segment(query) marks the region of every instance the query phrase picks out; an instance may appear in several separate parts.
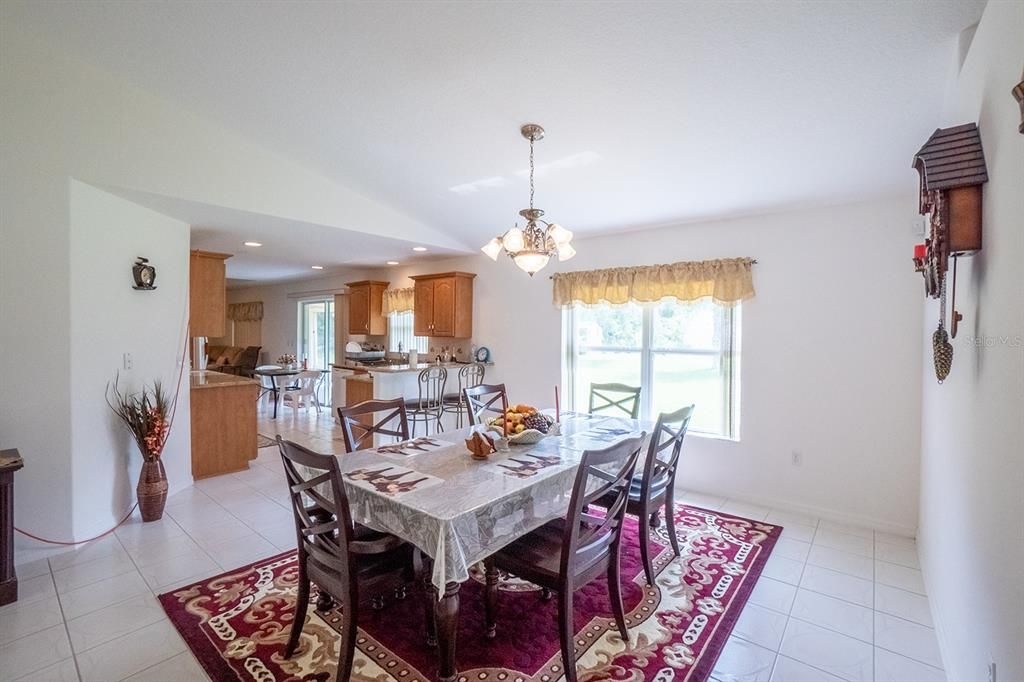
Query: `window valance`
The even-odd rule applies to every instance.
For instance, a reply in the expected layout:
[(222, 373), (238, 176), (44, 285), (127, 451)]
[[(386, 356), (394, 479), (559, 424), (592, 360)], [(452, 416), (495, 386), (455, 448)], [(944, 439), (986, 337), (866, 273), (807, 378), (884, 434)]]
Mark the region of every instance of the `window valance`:
[(612, 268), (553, 274), (553, 301), (556, 306), (565, 307), (575, 304), (593, 305), (605, 303), (614, 304), (655, 302), (669, 297), (684, 301), (693, 301), (708, 297), (721, 304), (729, 305), (754, 296), (752, 277), (753, 258), (735, 258), (693, 262), (681, 262), (661, 265)]
[(385, 315), (395, 312), (405, 312), (414, 310), (414, 287), (394, 289), (390, 288), (383, 291), (382, 313)]
[(263, 304), (260, 300), (253, 302), (248, 302), (229, 304), (227, 307), (227, 318), (234, 321), (261, 321), (263, 318)]

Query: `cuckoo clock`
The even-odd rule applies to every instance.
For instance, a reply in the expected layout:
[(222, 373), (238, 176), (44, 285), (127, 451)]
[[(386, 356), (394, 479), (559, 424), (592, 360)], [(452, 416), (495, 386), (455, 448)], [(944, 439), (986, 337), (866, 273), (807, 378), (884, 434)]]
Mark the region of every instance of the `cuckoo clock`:
[(953, 351), (945, 332), (945, 300), (947, 289), (947, 274), (952, 260), (950, 335), (955, 338), (958, 324), (963, 317), (955, 309), (956, 262), (958, 257), (973, 254), (982, 248), (982, 186), (988, 179), (980, 135), (976, 123), (970, 123), (950, 128), (937, 129), (914, 157), (913, 164), (920, 176), (919, 212), (928, 217), (928, 236), (924, 243), (916, 246), (914, 252), (915, 269), (923, 275), (926, 295), (941, 300), (939, 326), (934, 336), (936, 371), (940, 381), (948, 374)]

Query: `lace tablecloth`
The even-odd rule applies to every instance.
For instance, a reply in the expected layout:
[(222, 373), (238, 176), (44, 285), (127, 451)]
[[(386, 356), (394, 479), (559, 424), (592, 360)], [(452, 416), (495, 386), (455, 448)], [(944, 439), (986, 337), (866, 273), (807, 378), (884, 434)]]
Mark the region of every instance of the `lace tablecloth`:
[(432, 581), (442, 595), (446, 583), (467, 581), (471, 566), (522, 535), (566, 513), (582, 451), (602, 448), (644, 431), (650, 434), (651, 426), (634, 420), (575, 415), (562, 418), (562, 435), (549, 437), (530, 446), (511, 446), (508, 451), (495, 453), (485, 462), (473, 460), (463, 443), (469, 428), (432, 436), (433, 442), (395, 452), (395, 448), (369, 449), (339, 456), (353, 520), (380, 531), (390, 532), (412, 543), (434, 559)]

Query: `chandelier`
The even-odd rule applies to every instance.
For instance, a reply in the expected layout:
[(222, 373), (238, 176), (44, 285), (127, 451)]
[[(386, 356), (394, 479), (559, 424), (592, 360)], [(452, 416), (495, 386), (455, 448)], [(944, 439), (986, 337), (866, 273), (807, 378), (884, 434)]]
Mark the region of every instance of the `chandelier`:
[(501, 236), (492, 238), (481, 250), (495, 262), (503, 249), (512, 259), (518, 267), (532, 276), (547, 265), (551, 257), (557, 255), (559, 261), (564, 261), (573, 257), (576, 253), (571, 244), (573, 233), (560, 225), (542, 220), (543, 210), (534, 208), (534, 142), (543, 138), (546, 131), (540, 125), (531, 123), (522, 126), (520, 134), (530, 142), (530, 207), (519, 212), (526, 221), (525, 227), (521, 229), (517, 223)]

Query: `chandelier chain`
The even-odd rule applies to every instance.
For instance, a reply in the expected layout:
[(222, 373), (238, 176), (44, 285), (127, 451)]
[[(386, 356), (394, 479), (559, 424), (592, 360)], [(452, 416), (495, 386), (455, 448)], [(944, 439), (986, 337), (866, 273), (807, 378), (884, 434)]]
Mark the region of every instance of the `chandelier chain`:
[(530, 164), (530, 209), (534, 209), (534, 141), (531, 135), (530, 142), (530, 156), (529, 160)]

